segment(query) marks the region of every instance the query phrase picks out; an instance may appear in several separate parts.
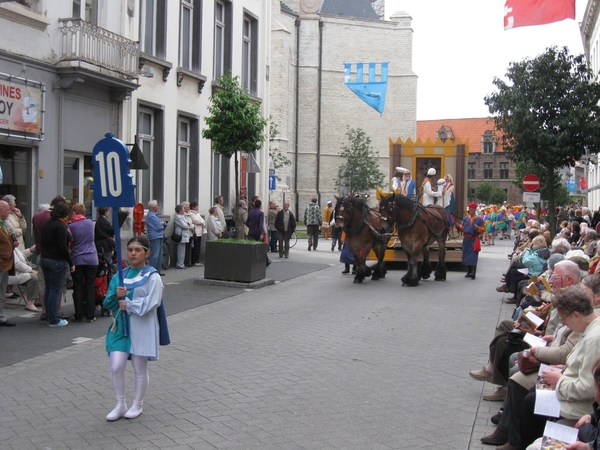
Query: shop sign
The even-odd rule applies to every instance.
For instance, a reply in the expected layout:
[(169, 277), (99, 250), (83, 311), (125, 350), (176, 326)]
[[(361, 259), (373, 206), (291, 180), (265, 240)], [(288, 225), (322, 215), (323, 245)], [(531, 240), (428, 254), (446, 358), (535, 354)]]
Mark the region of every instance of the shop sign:
[(44, 85), (42, 83), (22, 78), (0, 73), (0, 135), (24, 137), (25, 138), (42, 140), (43, 138)]

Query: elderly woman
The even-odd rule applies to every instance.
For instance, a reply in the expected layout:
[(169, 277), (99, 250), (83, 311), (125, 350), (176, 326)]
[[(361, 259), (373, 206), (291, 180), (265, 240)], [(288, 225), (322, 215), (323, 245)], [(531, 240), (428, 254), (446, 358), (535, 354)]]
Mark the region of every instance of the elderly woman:
[(587, 227), (584, 236), (584, 240), (582, 248), (586, 255), (592, 258), (596, 254), (597, 250), (597, 234), (594, 229)]
[(177, 244), (177, 260), (176, 267), (179, 269), (187, 269), (184, 263), (185, 257), (186, 244), (189, 243), (191, 231), (193, 230), (193, 226), (184, 214), (185, 213), (184, 206), (180, 204), (175, 206), (174, 227), (173, 235), (181, 235), (181, 239)]
[(496, 288), (497, 292), (511, 293), (516, 294), (519, 281), (534, 276), (540, 275), (546, 262), (550, 256), (550, 252), (547, 246), (546, 238), (542, 235), (537, 235), (531, 242), (531, 246), (526, 248), (522, 253), (520, 262), (514, 262), (506, 274), (504, 285)]
[(82, 322), (84, 315), (88, 323), (95, 323), (95, 280), (98, 269), (98, 256), (95, 245), (94, 238), (94, 225), (93, 221), (85, 216), (86, 208), (82, 203), (75, 203), (71, 210), (71, 220), (68, 226), (73, 240), (71, 250), (71, 255), (75, 269), (72, 275), (73, 285), (73, 296), (75, 312), (73, 319), (76, 322)]
[(8, 194), (10, 195), (6, 195), (1, 199), (7, 202), (11, 211), (5, 222), (10, 231), (15, 234), (15, 236), (19, 243), (18, 247), (21, 252), (25, 251), (25, 246), (23, 233), (27, 227), (27, 223), (24, 217), (21, 212), (16, 206), (16, 200), (15, 196)]
[[(556, 396), (560, 403), (560, 418), (569, 421), (573, 424), (582, 416), (592, 413), (595, 393), (592, 369), (597, 359), (597, 350), (600, 345), (600, 319), (594, 310), (589, 294), (580, 286), (571, 286), (557, 292), (552, 302), (562, 320), (563, 324), (575, 332), (583, 334), (568, 356), (563, 370), (551, 370), (542, 372), (541, 376), (544, 382), (555, 387)], [(509, 418), (509, 442), (513, 448), (525, 448), (543, 434), (546, 422), (550, 418), (534, 414), (536, 393), (533, 388), (525, 397), (521, 405), (515, 405), (514, 411)]]
[(215, 240), (221, 238), (223, 234), (223, 225), (219, 219), (217, 207), (213, 207), (209, 208), (209, 216), (207, 220), (207, 241)]
[(35, 302), (39, 300), (39, 283), (38, 272), (31, 267), (28, 258), (32, 255), (35, 250), (35, 244), (33, 247), (22, 252), (18, 248), (14, 248), (14, 268), (15, 274), (8, 277), (8, 284), (13, 286), (18, 285), (25, 293), (26, 302), (25, 309), (32, 312), (40, 312), (35, 306)]

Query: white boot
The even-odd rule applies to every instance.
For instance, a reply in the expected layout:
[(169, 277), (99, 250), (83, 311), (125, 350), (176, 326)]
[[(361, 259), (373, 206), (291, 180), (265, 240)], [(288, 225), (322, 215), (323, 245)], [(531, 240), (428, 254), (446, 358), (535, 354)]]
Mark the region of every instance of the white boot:
[(139, 401), (134, 401), (131, 407), (124, 415), (125, 418), (130, 419), (134, 419), (140, 416), (143, 412), (142, 407), (143, 401), (137, 402)]
[(125, 399), (123, 398), (119, 400), (117, 400), (117, 404), (113, 410), (106, 416), (106, 420), (109, 421), (114, 421), (119, 419), (125, 415), (127, 411), (127, 406), (125, 403)]

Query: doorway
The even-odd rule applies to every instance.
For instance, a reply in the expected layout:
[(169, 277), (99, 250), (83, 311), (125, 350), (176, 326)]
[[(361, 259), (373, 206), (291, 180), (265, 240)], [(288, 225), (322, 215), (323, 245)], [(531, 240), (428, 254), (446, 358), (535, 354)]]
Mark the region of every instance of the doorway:
[(63, 161), (63, 195), (70, 207), (76, 203), (81, 203), (85, 205), (86, 209), (86, 218), (95, 219), (94, 215), (93, 192), (91, 187), (93, 183), (93, 172), (92, 155), (65, 151)]

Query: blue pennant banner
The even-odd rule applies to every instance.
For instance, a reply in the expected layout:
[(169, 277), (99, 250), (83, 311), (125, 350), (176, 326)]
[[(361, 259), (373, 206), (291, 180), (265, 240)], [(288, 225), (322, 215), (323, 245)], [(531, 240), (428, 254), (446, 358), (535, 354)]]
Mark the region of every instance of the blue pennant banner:
[[(366, 64), (368, 67), (368, 80), (364, 81), (364, 69), (365, 63), (356, 63), (356, 79), (352, 81), (352, 67), (353, 63), (345, 63), (345, 72), (344, 70), (345, 85), (367, 104), (382, 114), (384, 110), (386, 97), (388, 74), (388, 62), (377, 63), (371, 62)], [(381, 67), (381, 72), (380, 79), (376, 81), (376, 67), (378, 63)]]

